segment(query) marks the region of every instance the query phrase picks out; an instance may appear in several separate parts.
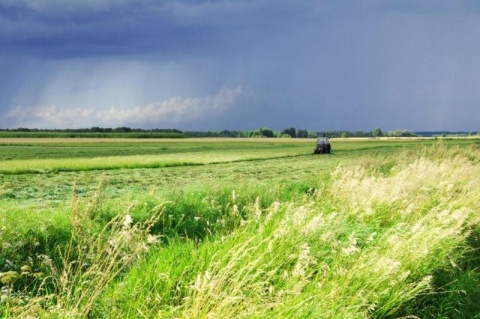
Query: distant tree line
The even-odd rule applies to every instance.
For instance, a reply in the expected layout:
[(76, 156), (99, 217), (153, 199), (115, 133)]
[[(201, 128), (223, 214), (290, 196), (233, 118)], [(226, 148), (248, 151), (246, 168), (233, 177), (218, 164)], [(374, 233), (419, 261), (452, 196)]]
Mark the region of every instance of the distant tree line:
[(179, 130), (175, 129), (153, 129), (149, 130), (125, 127), (109, 128), (91, 127), (93, 128), (69, 129), (33, 129), (27, 128), (5, 129), (0, 129), (0, 137), (9, 138), (81, 138), (85, 137), (94, 138), (185, 138), (187, 136)]
[(0, 131), (15, 132), (50, 132), (73, 133), (118, 133), (141, 132), (151, 132), (174, 133), (182, 133), (182, 131), (175, 129), (157, 129), (159, 128), (151, 129), (146, 129), (125, 127), (109, 128), (98, 127), (84, 128), (73, 129), (69, 128), (65, 129), (47, 129), (27, 128), (19, 127), (21, 128), (9, 129), (0, 129)]
[[(363, 130), (349, 131), (344, 130), (336, 131), (311, 131), (304, 129), (297, 129), (293, 127), (287, 128), (280, 131), (276, 131), (266, 127), (262, 127), (252, 130), (241, 131), (237, 130), (207, 131), (183, 131), (176, 129), (165, 129), (159, 128), (147, 129), (124, 127), (109, 128), (97, 127), (73, 129), (47, 129), (25, 128), (22, 127), (13, 129), (0, 129), (2, 137), (81, 137), (85, 136), (92, 137), (120, 137), (143, 138), (155, 138), (210, 137), (249, 138), (311, 138), (322, 137), (337, 138), (360, 137), (401, 137), (432, 136), (421, 132), (417, 134), (409, 130), (396, 130), (383, 132), (381, 128), (376, 128), (370, 131), (361, 131)], [(470, 133), (470, 135), (475, 134), (479, 133)]]
[(242, 131), (231, 131), (227, 130), (219, 131), (210, 131), (206, 132), (200, 131), (188, 131), (182, 132), (188, 137), (235, 137), (258, 138), (273, 138), (277, 137), (288, 138), (305, 138), (328, 137), (332, 138), (341, 137), (345, 138), (350, 137), (380, 137), (384, 136), (395, 137), (412, 137), (417, 136), (414, 132), (407, 130), (401, 130), (389, 131), (385, 133), (378, 127), (371, 131), (363, 131), (359, 130), (355, 131), (309, 131), (305, 129), (296, 129), (293, 127), (287, 128), (281, 131), (275, 131), (266, 127), (261, 127), (254, 130)]
[(458, 131), (453, 131), (455, 132), (449, 131), (420, 131), (422, 132), (417, 132), (418, 135), (426, 137), (450, 137), (454, 136), (456, 137), (467, 136), (471, 136), (480, 135), (480, 131), (478, 132)]

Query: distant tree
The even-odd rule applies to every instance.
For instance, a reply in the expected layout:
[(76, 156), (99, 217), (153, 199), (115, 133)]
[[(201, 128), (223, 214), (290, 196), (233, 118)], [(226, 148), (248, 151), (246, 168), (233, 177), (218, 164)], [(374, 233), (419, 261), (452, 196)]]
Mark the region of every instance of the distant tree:
[(130, 132), (133, 130), (129, 127), (118, 127), (114, 129), (114, 132)]
[(348, 132), (344, 131), (346, 132), (342, 132), (341, 135), (342, 138), (347, 138), (349, 136)]
[(383, 133), (381, 129), (380, 128), (376, 128), (372, 131), (372, 135), (375, 137), (379, 137), (383, 136)]
[(262, 127), (258, 129), (257, 129), (255, 133), (257, 134), (254, 134), (260, 137), (274, 137), (274, 134), (272, 130), (266, 127)]
[(385, 134), (388, 136), (393, 137), (412, 137), (417, 136), (416, 134), (411, 131), (407, 130), (403, 129), (405, 130), (399, 130), (389, 131)]
[(291, 127), (292, 128), (284, 129), (281, 133), (283, 134), (281, 135), (286, 134), (291, 135), (289, 136), (293, 138), (297, 137), (295, 128)]
[(353, 135), (355, 137), (362, 137), (364, 133), (363, 131), (359, 130), (358, 130), (354, 132)]
[(297, 129), (296, 136), (298, 138), (307, 138), (308, 136), (308, 132), (307, 130), (303, 130), (299, 129), (298, 131)]

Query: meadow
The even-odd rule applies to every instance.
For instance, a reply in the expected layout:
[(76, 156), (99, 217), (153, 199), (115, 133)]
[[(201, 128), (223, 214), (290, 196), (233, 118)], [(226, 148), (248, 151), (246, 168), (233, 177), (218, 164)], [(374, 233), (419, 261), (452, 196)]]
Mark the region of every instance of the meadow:
[(480, 318), (480, 227), (480, 139), (332, 139), (332, 155), (312, 155), (315, 141), (310, 139), (141, 139), (1, 138), (0, 143), (0, 316), (10, 318)]

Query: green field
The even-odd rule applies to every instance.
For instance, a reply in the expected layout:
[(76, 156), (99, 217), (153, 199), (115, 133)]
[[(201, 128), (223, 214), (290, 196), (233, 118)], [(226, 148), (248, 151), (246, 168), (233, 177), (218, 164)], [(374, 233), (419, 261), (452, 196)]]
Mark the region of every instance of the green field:
[(442, 318), (480, 318), (480, 253), (479, 213), (480, 201), (480, 139), (332, 139), (332, 155), (312, 155), (315, 141), (311, 139), (51, 139), (2, 138), (0, 142), (0, 282), (1, 291), (0, 312), (2, 317), (67, 318)]

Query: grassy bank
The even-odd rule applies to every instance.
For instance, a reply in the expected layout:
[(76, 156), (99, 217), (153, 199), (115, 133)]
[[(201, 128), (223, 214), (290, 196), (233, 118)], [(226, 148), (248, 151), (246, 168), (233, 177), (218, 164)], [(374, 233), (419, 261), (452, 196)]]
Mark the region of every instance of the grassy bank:
[[(54, 174), (48, 182), (44, 174), (4, 175), (3, 197), (0, 189), (2, 260), (5, 265), (1, 270), (2, 299), (0, 306), (2, 316), (53, 318), (328, 318), (389, 318), (413, 316), (424, 318), (475, 318), (480, 312), (476, 299), (480, 292), (479, 220), (480, 152), (473, 142), (468, 146), (383, 144), (341, 145), (331, 156), (302, 155), (300, 147), (292, 157), (263, 158), (253, 161), (228, 162), (191, 167), (115, 169), (100, 177), (91, 171), (58, 173), (60, 181), (69, 176), (73, 180), (61, 188)], [(20, 183), (37, 184), (38, 188), (22, 194), (20, 186), (17, 199), (5, 195)], [(47, 197), (49, 189), (58, 189), (57, 197)]]

